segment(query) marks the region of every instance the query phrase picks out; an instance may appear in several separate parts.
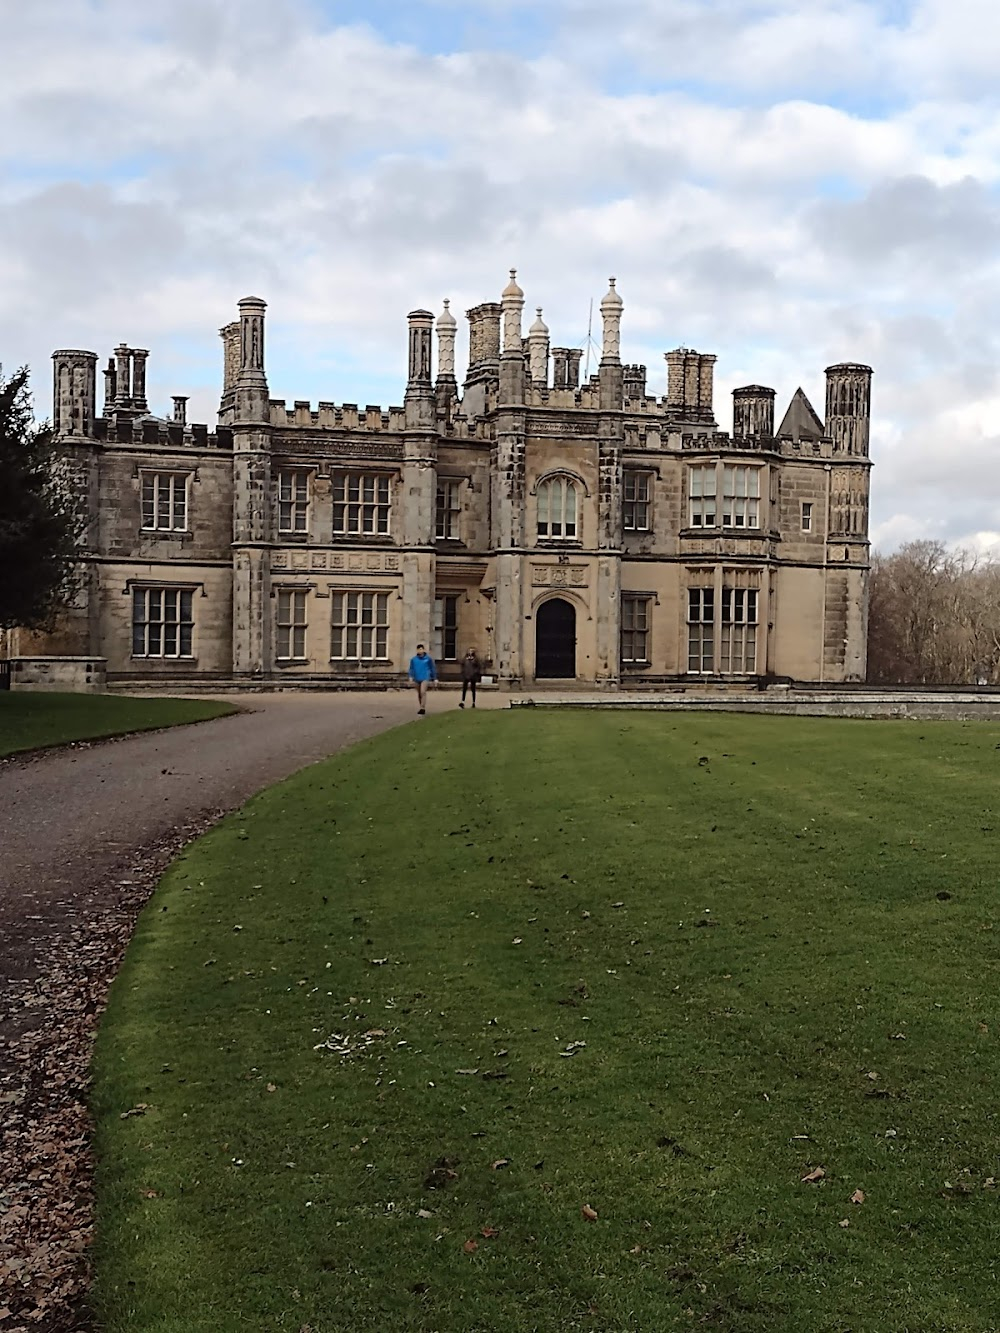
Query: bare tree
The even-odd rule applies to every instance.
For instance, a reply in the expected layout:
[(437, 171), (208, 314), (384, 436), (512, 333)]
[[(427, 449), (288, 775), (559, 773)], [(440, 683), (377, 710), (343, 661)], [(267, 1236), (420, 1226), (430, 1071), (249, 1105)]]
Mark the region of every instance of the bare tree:
[(870, 587), (869, 682), (876, 683), (953, 684), (1000, 684), (1000, 563), (995, 556), (981, 556), (966, 550), (951, 550), (938, 541), (920, 541), (908, 543), (892, 555), (874, 555)]

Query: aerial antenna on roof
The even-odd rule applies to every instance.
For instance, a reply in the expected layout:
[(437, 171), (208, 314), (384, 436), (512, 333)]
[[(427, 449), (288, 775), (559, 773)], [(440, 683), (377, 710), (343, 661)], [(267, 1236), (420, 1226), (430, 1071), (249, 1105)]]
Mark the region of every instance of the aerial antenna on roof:
[(589, 307), (588, 324), (586, 339), (586, 345), (585, 382), (589, 381), (590, 371), (591, 350), (595, 345), (592, 337), (593, 315), (593, 309), (594, 305), (593, 298), (591, 298)]

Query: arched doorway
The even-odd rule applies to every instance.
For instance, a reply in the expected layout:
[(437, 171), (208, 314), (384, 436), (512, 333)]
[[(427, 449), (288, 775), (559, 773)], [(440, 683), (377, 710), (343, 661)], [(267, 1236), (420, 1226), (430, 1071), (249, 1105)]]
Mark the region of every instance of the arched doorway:
[(572, 604), (560, 597), (544, 601), (536, 611), (536, 638), (535, 679), (576, 679), (576, 613)]

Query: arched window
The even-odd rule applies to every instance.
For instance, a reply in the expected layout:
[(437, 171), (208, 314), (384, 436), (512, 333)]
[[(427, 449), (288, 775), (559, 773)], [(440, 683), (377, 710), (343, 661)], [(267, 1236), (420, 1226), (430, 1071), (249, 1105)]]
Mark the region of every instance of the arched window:
[(540, 538), (576, 539), (578, 531), (577, 510), (577, 488), (572, 480), (556, 476), (540, 483), (537, 489), (537, 533)]

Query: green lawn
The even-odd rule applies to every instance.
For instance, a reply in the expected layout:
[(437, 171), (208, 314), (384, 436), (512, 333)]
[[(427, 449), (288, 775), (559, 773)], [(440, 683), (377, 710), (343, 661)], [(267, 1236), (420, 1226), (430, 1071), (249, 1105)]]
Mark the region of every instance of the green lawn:
[(215, 701), (125, 697), (68, 693), (10, 691), (0, 693), (0, 758), (21, 752), (84, 740), (90, 740), (193, 722), (230, 714), (237, 711), (232, 705)]
[(999, 1328), (1000, 1143), (997, 847), (1000, 840), (1000, 729), (990, 726), (699, 715), (539, 712), (439, 716), (380, 737), (268, 791), (201, 841), (170, 872), (144, 915), (111, 999), (96, 1055), (99, 1212), (95, 1299), (103, 1333), (458, 1331), (711, 1329), (742, 1333), (935, 1333)]

